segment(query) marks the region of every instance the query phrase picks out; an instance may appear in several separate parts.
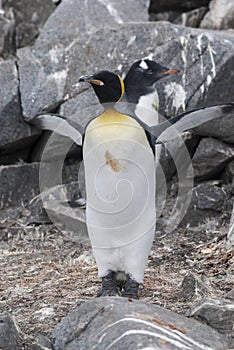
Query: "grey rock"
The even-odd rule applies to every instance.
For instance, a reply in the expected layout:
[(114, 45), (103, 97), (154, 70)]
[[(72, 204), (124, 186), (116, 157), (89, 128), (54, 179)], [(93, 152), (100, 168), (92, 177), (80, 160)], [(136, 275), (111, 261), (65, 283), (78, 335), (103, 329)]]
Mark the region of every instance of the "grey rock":
[(200, 26), (201, 21), (206, 13), (208, 9), (207, 7), (200, 7), (187, 12), (182, 13), (181, 18), (181, 24), (187, 26), (191, 27), (195, 27), (195, 28)]
[(1, 32), (0, 41), (0, 56), (5, 57), (14, 54), (16, 50), (15, 45), (15, 23), (13, 14), (10, 10), (7, 17), (6, 14), (2, 8), (2, 14), (4, 14), (4, 16), (0, 14), (0, 34)]
[(184, 228), (187, 227), (191, 227), (196, 228), (201, 226), (199, 225), (207, 226), (207, 222), (215, 222), (219, 225), (223, 225), (222, 224), (223, 221), (219, 211), (211, 210), (205, 209), (207, 210), (202, 209), (198, 209), (190, 207), (186, 213), (181, 223), (180, 222), (180, 226)]
[(17, 325), (14, 320), (7, 312), (2, 312), (4, 313), (0, 313), (0, 349), (9, 350), (18, 350), (22, 349), (22, 335)]
[(165, 12), (153, 13), (155, 12), (150, 12), (149, 15), (149, 20), (152, 21), (167, 21), (172, 23), (177, 24), (177, 22), (181, 23), (181, 13), (177, 11), (163, 11)]
[(23, 210), (21, 208), (21, 212), (18, 216), (18, 222), (19, 222), (24, 225), (37, 224), (44, 224), (51, 223), (51, 220), (50, 220), (46, 211), (43, 206), (43, 204), (41, 194), (39, 194), (30, 201)]
[[(199, 135), (190, 134), (189, 138), (183, 138), (184, 142), (178, 145), (178, 140), (172, 140), (167, 142), (163, 148), (160, 157), (160, 166), (162, 167), (165, 178), (166, 177), (167, 181), (171, 181), (173, 176), (180, 170), (184, 167), (189, 166), (184, 161), (184, 153), (186, 148), (191, 158), (195, 152), (200, 140), (201, 139)], [(175, 149), (177, 151), (171, 154)], [(175, 162), (176, 164), (178, 166), (175, 166)], [(180, 169), (177, 167), (180, 166)], [(160, 182), (160, 179), (157, 180)]]
[(234, 28), (234, 4), (232, 1), (226, 0), (211, 0), (209, 6), (209, 11), (204, 18), (201, 23), (201, 28), (218, 29), (223, 29)]
[(193, 273), (189, 272), (190, 273), (187, 273), (182, 282), (181, 289), (179, 294), (179, 298), (183, 301), (190, 301), (198, 299), (200, 299), (208, 294), (209, 290), (209, 289), (200, 278)]
[(21, 164), (4, 166), (0, 166), (0, 181), (1, 185), (0, 190), (0, 196), (1, 200), (0, 205), (0, 209), (4, 209), (26, 203), (36, 195), (39, 193), (38, 172), (39, 166), (37, 162), (32, 164)]
[(227, 342), (225, 337), (211, 328), (196, 321), (177, 314), (161, 307), (144, 303), (137, 301), (131, 301), (125, 298), (101, 297), (85, 302), (72, 312), (67, 315), (56, 327), (53, 333), (54, 350), (74, 350), (78, 349), (82, 350), (91, 349), (111, 349), (116, 350), (121, 348), (122, 350), (149, 349), (162, 349), (173, 350), (177, 347), (182, 349), (200, 350), (205, 348), (210, 349), (223, 350), (227, 348)]
[(0, 210), (0, 220), (1, 228), (9, 227), (9, 222), (16, 222), (19, 217), (21, 216), (22, 212), (22, 206), (15, 206), (2, 210)]
[(232, 301), (225, 299), (204, 299), (194, 306), (191, 312), (191, 316), (195, 317), (197, 319), (204, 321), (209, 325), (221, 333), (229, 333), (229, 334), (233, 332), (234, 316), (234, 305)]
[[(51, 223), (54, 219), (57, 213), (58, 218), (55, 220), (64, 221), (59, 216), (62, 211), (69, 213), (69, 205), (68, 201), (73, 200), (73, 198), (78, 198), (80, 193), (79, 186), (78, 182), (69, 182), (69, 183), (62, 185), (55, 186), (46, 191), (42, 192), (38, 195), (33, 198), (24, 208), (11, 208), (1, 211), (0, 212), (0, 222), (5, 220), (9, 220), (14, 219), (18, 217), (18, 221), (24, 225), (28, 225), (33, 223), (42, 224)], [(81, 225), (85, 225), (85, 217), (84, 212), (83, 210), (80, 211)], [(73, 232), (79, 231), (77, 225)], [(58, 206), (61, 209), (58, 213)], [(70, 208), (71, 212), (74, 209)], [(54, 206), (51, 205), (52, 201)], [(79, 218), (77, 215), (77, 221)], [(76, 212), (79, 213), (79, 210)]]
[[(221, 101), (226, 101), (231, 102), (230, 98), (227, 96), (227, 92), (229, 89), (229, 93), (232, 94), (234, 93), (234, 86), (227, 83), (230, 78), (230, 74), (233, 70), (234, 62), (234, 55), (231, 55), (225, 63), (221, 69), (216, 71), (216, 75), (209, 86), (209, 82), (210, 76), (208, 75), (206, 79), (200, 86), (197, 92), (195, 92), (193, 97), (194, 99), (199, 98), (197, 105), (197, 107), (202, 107), (215, 104)], [(209, 87), (205, 94), (205, 98), (204, 101), (202, 97), (199, 90), (203, 90), (208, 83)], [(231, 31), (231, 35), (233, 37), (234, 31)], [(218, 31), (217, 30), (217, 34), (219, 33), (223, 33)], [(230, 31), (226, 31), (227, 35)], [(200, 97), (197, 96), (200, 95)]]
[(43, 26), (50, 14), (54, 11), (56, 7), (51, 0), (36, 0), (32, 1), (22, 0), (2, 0), (3, 9), (7, 12), (10, 9), (12, 9), (14, 14), (16, 29), (16, 43), (17, 47), (22, 47), (32, 45), (40, 32)]
[(229, 299), (233, 301), (234, 301), (234, 288), (228, 292), (225, 296), (225, 299)]
[[(7, 144), (5, 147), (5, 152), (4, 152), (0, 150), (0, 164), (3, 165), (15, 164), (23, 161), (27, 161), (29, 160), (30, 152), (31, 154), (30, 146), (28, 147), (26, 146), (27, 144), (27, 141), (24, 149), (12, 149), (12, 147), (8, 147), (11, 149), (9, 151)], [(32, 138), (29, 140), (31, 141), (34, 139)]]
[(22, 149), (30, 145), (37, 138), (40, 133), (31, 128), (29, 124), (24, 121), (21, 110), (20, 98), (18, 88), (18, 74), (16, 65), (14, 60), (10, 60), (6, 61), (0, 61), (0, 86), (5, 88), (1, 88), (0, 101), (0, 121), (1, 125), (0, 136), (0, 157), (6, 154), (8, 154), (16, 150), (17, 152)]
[(228, 163), (222, 176), (222, 178), (225, 182), (230, 183), (234, 185), (234, 160), (229, 163)]
[(43, 158), (44, 161), (49, 161), (58, 159), (62, 159), (75, 157), (76, 160), (82, 160), (82, 151), (81, 147), (76, 145), (70, 138), (54, 133), (49, 132), (51, 131), (45, 131), (35, 144), (31, 148), (30, 157), (30, 161), (35, 162), (39, 162)]
[(193, 188), (191, 203), (191, 207), (194, 207), (198, 209), (205, 210), (209, 210), (222, 211), (224, 207), (225, 202), (227, 198), (227, 195), (224, 190), (221, 186), (219, 182), (220, 181), (209, 181), (198, 185)]
[(232, 249), (234, 246), (234, 204), (233, 206), (232, 215), (231, 217), (229, 229), (227, 236), (227, 249)]
[(196, 8), (186, 12), (179, 12), (178, 9), (174, 11), (168, 11), (156, 13), (150, 13), (150, 20), (153, 21), (168, 21), (172, 23), (190, 27), (195, 27), (193, 28), (199, 27), (201, 21), (204, 16), (208, 10), (208, 8), (206, 7), (199, 7), (201, 8)]
[(232, 160), (234, 156), (234, 146), (225, 143), (217, 139), (211, 138), (202, 138), (199, 144), (193, 157), (194, 174), (196, 178), (203, 179), (212, 178), (210, 177), (219, 175), (221, 171), (225, 168), (226, 164)]
[(35, 338), (37, 339), (35, 339), (38, 345), (39, 349), (46, 350), (52, 349), (52, 345), (50, 339), (49, 339), (45, 336), (40, 334)]
[[(0, 223), (2, 228), (9, 227), (9, 223), (13, 223), (19, 225), (44, 224), (52, 223), (65, 233), (68, 238), (77, 241), (89, 242), (88, 238), (86, 225), (85, 210), (80, 208), (75, 208), (69, 205), (69, 201), (80, 197), (80, 192), (79, 183), (76, 181), (72, 181), (76, 177), (77, 179), (77, 171), (76, 167), (72, 166), (67, 167), (65, 173), (65, 180), (69, 183), (58, 185), (54, 184), (54, 187), (51, 181), (51, 188), (43, 191), (38, 185), (38, 171), (39, 165), (35, 163), (36, 169), (36, 174), (32, 174), (32, 169), (29, 170), (34, 177), (36, 182), (31, 189), (41, 193), (31, 199), (31, 193), (26, 193), (27, 197), (25, 200), (21, 194), (22, 189), (18, 188), (19, 198), (21, 199), (16, 198), (10, 203), (2, 202), (2, 203), (6, 209), (0, 210)], [(2, 200), (6, 199), (1, 193)], [(12, 207), (6, 208), (8, 205), (12, 205)], [(50, 174), (50, 170), (45, 174)], [(25, 172), (24, 169), (19, 169), (21, 170)], [(23, 206), (18, 204), (24, 204)], [(11, 173), (13, 172), (11, 168)]]
[(23, 205), (24, 206), (30, 202), (35, 196), (49, 188), (50, 188), (77, 180), (78, 174), (79, 163), (74, 162), (70, 164), (59, 161), (48, 163), (36, 163), (1, 166), (0, 167), (0, 209), (6, 209), (11, 207)]
[(72, 240), (78, 241), (89, 242), (87, 231), (86, 222), (85, 210), (78, 208), (73, 208), (66, 202), (71, 198), (70, 195), (75, 196), (78, 189), (79, 189), (77, 181), (67, 186), (63, 185), (52, 188), (42, 193), (41, 192), (41, 196), (43, 204), (42, 205), (48, 216), (51, 222), (62, 231)]
[[(74, 30), (69, 32), (69, 26), (65, 26), (62, 17), (58, 22), (63, 24), (63, 31), (59, 31), (57, 27), (53, 27), (51, 31), (46, 26), (33, 48), (26, 48), (18, 50), (20, 79), (20, 87), (24, 117), (29, 120), (43, 109), (45, 110), (54, 105), (58, 105), (80, 93), (84, 90), (84, 85), (78, 84), (78, 80), (81, 75), (90, 73), (103, 68), (116, 71), (117, 67), (121, 73), (126, 71), (135, 60), (142, 57), (149, 56), (170, 67), (181, 69), (181, 74), (160, 81), (157, 85), (160, 97), (161, 105), (160, 112), (164, 115), (170, 116), (183, 110), (187, 107), (193, 108), (201, 101), (206, 105), (208, 94), (211, 88), (220, 92), (220, 86), (223, 82), (217, 79), (221, 70), (225, 71), (233, 56), (234, 36), (227, 33), (220, 34), (176, 26), (166, 23), (134, 23), (120, 25), (118, 29), (105, 27), (91, 34), (83, 36), (82, 31), (78, 37)], [(216, 103), (231, 100), (233, 85), (230, 73), (225, 80), (226, 89), (222, 89), (222, 96), (212, 100), (212, 96), (209, 95), (209, 103)], [(61, 34), (64, 38), (56, 38)], [(118, 42), (118, 50), (115, 49)]]
[(212, 137), (220, 139), (225, 142), (230, 143), (234, 143), (234, 120), (233, 115), (230, 114), (232, 113), (228, 113), (228, 107), (226, 108), (227, 112), (223, 117), (212, 120), (212, 122), (208, 122), (198, 127), (194, 128), (194, 130), (192, 130), (202, 136)]
[(61, 3), (47, 21), (39, 38), (39, 41), (49, 41), (54, 40), (70, 44), (75, 38), (95, 32), (98, 29), (107, 26), (119, 25), (128, 22), (139, 22), (148, 20), (148, 10), (149, 0), (129, 0), (128, 2), (121, 0), (117, 2), (114, 0), (101, 0), (93, 2), (92, 0), (82, 1), (84, 0), (63, 0)]
[[(95, 116), (100, 114), (103, 110), (97, 98), (92, 89), (87, 89), (75, 97), (63, 103), (60, 108), (59, 114), (66, 116), (70, 121), (72, 126), (74, 121), (75, 128), (77, 128), (77, 121), (79, 125), (79, 131), (84, 132), (86, 126), (89, 121)], [(64, 157), (64, 155), (70, 158), (74, 157), (79, 160), (83, 159), (82, 158), (82, 150), (80, 146), (75, 145), (73, 141), (69, 138), (47, 131), (46, 130), (32, 149), (31, 154), (31, 161), (40, 161), (46, 146), (46, 156), (44, 153), (44, 161), (45, 157), (49, 160)]]
[(76, 121), (74, 122), (78, 121), (81, 126), (81, 130), (82, 128), (84, 130), (89, 121), (95, 116), (100, 114), (102, 110), (97, 97), (96, 96), (93, 90), (91, 88), (84, 91), (75, 97), (71, 99), (70, 99), (61, 105), (60, 110), (60, 114), (66, 116), (70, 119)]

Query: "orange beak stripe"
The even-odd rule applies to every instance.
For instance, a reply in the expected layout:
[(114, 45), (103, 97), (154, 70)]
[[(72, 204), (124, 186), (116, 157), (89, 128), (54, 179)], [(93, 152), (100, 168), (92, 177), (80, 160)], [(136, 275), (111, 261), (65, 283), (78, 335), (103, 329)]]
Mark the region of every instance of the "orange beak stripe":
[(93, 79), (91, 80), (87, 80), (87, 82), (95, 85), (102, 86), (104, 85), (103, 81), (97, 79)]
[(168, 75), (172, 74), (176, 74), (180, 72), (180, 70), (172, 69), (167, 71), (166, 71), (162, 74)]

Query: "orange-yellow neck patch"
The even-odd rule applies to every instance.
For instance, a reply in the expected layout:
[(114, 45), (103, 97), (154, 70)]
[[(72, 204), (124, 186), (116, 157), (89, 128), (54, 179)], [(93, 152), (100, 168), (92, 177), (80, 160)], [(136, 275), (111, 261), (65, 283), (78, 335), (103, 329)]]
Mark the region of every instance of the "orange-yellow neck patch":
[(117, 103), (121, 101), (123, 97), (125, 92), (125, 88), (123, 79), (118, 75), (119, 81), (120, 81), (121, 89), (121, 95), (118, 101), (117, 102)]

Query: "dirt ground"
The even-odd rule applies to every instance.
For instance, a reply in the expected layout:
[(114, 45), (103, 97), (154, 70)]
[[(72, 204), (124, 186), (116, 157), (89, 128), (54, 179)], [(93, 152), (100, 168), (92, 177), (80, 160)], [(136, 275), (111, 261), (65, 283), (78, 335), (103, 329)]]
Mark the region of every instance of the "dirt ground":
[[(35, 338), (39, 333), (51, 337), (51, 333), (57, 323), (69, 312), (82, 302), (94, 297), (100, 288), (100, 282), (97, 276), (97, 269), (88, 244), (72, 241), (52, 225), (33, 226), (21, 227), (11, 226), (0, 230), (0, 311), (8, 311), (15, 317), (20, 328), (25, 334)], [(228, 227), (216, 227), (215, 223), (210, 222), (197, 228), (179, 229), (175, 232), (167, 235), (157, 234), (149, 259), (149, 263), (146, 269), (144, 284), (140, 289), (140, 300), (159, 305), (180, 313), (187, 314), (191, 306), (202, 296), (223, 296), (233, 287), (234, 261), (233, 252), (226, 252), (225, 240)], [(182, 282), (188, 273), (193, 273), (203, 286), (200, 294), (192, 294), (183, 287)]]

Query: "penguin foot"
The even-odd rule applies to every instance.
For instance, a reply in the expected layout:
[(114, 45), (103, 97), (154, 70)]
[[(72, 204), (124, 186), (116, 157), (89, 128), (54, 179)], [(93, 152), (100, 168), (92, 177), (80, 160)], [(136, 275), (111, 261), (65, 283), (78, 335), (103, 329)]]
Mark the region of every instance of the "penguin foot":
[(139, 283), (134, 280), (128, 275), (127, 278), (127, 280), (123, 287), (123, 289), (122, 296), (125, 297), (135, 299), (139, 299), (138, 292), (139, 287)]
[(114, 271), (110, 271), (107, 275), (102, 278), (102, 289), (98, 292), (97, 297), (108, 296), (120, 296), (119, 287), (118, 289), (116, 278), (116, 274)]

